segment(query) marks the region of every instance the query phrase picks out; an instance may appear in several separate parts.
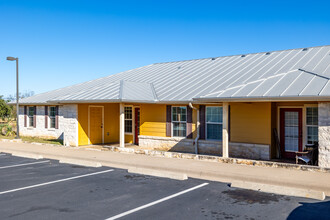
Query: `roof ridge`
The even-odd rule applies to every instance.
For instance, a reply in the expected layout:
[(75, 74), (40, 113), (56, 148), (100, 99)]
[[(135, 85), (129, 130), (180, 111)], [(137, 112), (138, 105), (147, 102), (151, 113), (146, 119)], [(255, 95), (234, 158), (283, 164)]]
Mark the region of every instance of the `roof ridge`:
[(299, 68), (298, 70), (305, 72), (309, 74), (314, 75), (318, 77), (324, 78), (325, 79), (330, 80), (330, 78), (326, 76), (319, 74), (309, 71)]
[(229, 90), (242, 87), (242, 88), (248, 85), (261, 81), (265, 81), (272, 78), (280, 76), (283, 76), (291, 72), (298, 71), (304, 72), (312, 75), (316, 77), (320, 77), (326, 79), (326, 80), (330, 80), (330, 78), (326, 76), (321, 75), (316, 73), (299, 68), (282, 73), (278, 74), (264, 78), (252, 81), (247, 83), (243, 83), (239, 85), (231, 87), (221, 90), (207, 94), (203, 96), (197, 97), (200, 98), (208, 96), (215, 94), (219, 94)]
[(309, 49), (321, 47), (329, 47), (330, 45), (322, 45), (320, 46), (305, 47), (297, 48), (288, 49), (278, 50), (268, 51), (252, 53), (246, 53), (231, 55), (220, 56), (204, 58), (189, 59), (185, 60), (173, 61), (163, 62), (159, 62), (151, 64), (151, 65), (158, 64), (174, 63), (179, 62), (195, 61), (200, 60), (214, 59), (228, 57), (247, 55), (253, 55), (265, 53), (281, 52), (285, 51), (296, 50), (306, 49), (305, 48)]

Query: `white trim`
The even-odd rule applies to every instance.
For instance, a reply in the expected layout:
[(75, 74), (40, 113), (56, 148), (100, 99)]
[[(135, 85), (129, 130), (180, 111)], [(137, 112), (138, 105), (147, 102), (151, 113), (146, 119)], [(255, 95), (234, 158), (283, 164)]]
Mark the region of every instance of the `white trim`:
[(79, 117), (78, 113), (79, 115), (78, 109), (79, 105), (77, 103), (76, 105), (76, 145), (78, 148), (79, 144)]
[[(171, 106), (171, 137), (186, 138), (187, 136), (187, 106)], [(186, 121), (173, 121), (173, 108), (176, 107), (181, 107), (185, 108), (186, 112)], [(183, 137), (179, 136), (173, 136), (173, 130), (174, 128), (173, 123), (185, 123), (186, 125), (186, 136)]]
[[(125, 135), (133, 135), (134, 137), (134, 113), (133, 109), (134, 111), (134, 106), (132, 105), (124, 105), (124, 124), (126, 120), (132, 120), (132, 132), (127, 132), (124, 130)], [(125, 114), (125, 107), (131, 107), (132, 109), (132, 119), (126, 119)]]
[[(47, 128), (50, 129), (56, 129), (56, 106), (55, 105), (51, 105), (46, 107), (48, 108), (47, 112), (48, 110), (47, 114), (48, 112), (47, 117), (47, 121), (48, 119), (47, 124)], [(54, 120), (55, 118), (55, 127), (53, 128), (51, 128), (50, 124), (51, 126), (50, 113), (51, 112), (50, 109), (51, 107), (55, 107), (55, 115)]]
[(125, 146), (125, 120), (124, 109), (124, 105), (125, 104), (121, 103), (119, 105), (119, 139), (120, 147), (124, 148)]
[(89, 146), (91, 144), (90, 139), (90, 108), (93, 107), (98, 107), (102, 108), (102, 144), (104, 144), (104, 126), (105, 128), (104, 123), (104, 106), (90, 105), (88, 107), (88, 142)]
[[(303, 136), (303, 142), (305, 147), (307, 143), (308, 134), (307, 136), (307, 126), (308, 128), (307, 121), (307, 108), (310, 107), (317, 107), (318, 109), (318, 104), (304, 104), (304, 113), (305, 111), (304, 118), (304, 135), (306, 136)], [(313, 127), (318, 127), (319, 125), (315, 126)]]
[(36, 117), (35, 116), (36, 121), (35, 119), (34, 123), (36, 126), (37, 121), (36, 123), (37, 119), (37, 106), (27, 106), (27, 128), (34, 128), (38, 127), (33, 125), (31, 127), (30, 125), (30, 117), (29, 113), (30, 111), (30, 107), (33, 108), (35, 108), (34, 113), (35, 111), (36, 112), (36, 116), (33, 112), (32, 118), (33, 117), (34, 120), (34, 114)]

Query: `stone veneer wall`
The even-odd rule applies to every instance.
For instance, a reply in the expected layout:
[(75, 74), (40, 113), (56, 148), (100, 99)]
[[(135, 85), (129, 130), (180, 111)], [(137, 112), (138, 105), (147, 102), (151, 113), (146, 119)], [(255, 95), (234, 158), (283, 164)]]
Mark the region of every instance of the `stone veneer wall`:
[[(143, 147), (151, 148), (157, 150), (165, 150), (169, 151), (195, 153), (193, 142), (195, 141), (192, 139), (179, 138), (171, 137), (165, 137), (145, 136), (139, 135), (139, 145)], [(268, 145), (255, 144), (239, 143), (235, 143), (229, 142), (229, 153), (230, 157), (235, 157), (242, 158), (253, 159), (270, 160), (270, 146)], [(218, 141), (199, 140), (198, 145), (199, 153), (204, 154), (222, 155), (222, 142)]]
[(19, 124), (20, 126), (20, 135), (25, 136), (31, 136), (47, 138), (62, 139), (64, 144), (65, 145), (78, 146), (78, 109), (77, 105), (63, 105), (59, 107), (59, 129), (49, 128), (45, 128), (45, 106), (37, 106), (36, 124), (36, 128), (32, 127), (24, 127), (24, 106), (20, 106)]
[(330, 102), (320, 102), (318, 106), (318, 118), (319, 130), (318, 128), (319, 134), (319, 149), (318, 166), (326, 168), (330, 168)]

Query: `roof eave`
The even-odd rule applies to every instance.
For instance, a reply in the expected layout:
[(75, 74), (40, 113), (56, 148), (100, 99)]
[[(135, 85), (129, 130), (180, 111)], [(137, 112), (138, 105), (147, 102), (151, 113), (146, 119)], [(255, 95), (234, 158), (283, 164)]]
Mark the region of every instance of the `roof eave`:
[(234, 97), (236, 98), (230, 97), (226, 97), (222, 98), (218, 97), (202, 98), (194, 98), (193, 101), (194, 103), (199, 102), (203, 103), (206, 102), (260, 102), (275, 101), (279, 102), (290, 101), (290, 102), (295, 101), (330, 101), (330, 96), (297, 96), (293, 97), (294, 96), (290, 97)]
[(161, 101), (157, 100), (141, 100), (121, 99), (101, 99), (99, 100), (50, 100), (45, 104), (70, 104), (89, 103), (136, 103), (143, 104), (141, 103), (150, 104), (187, 104), (193, 100), (174, 101), (168, 100)]

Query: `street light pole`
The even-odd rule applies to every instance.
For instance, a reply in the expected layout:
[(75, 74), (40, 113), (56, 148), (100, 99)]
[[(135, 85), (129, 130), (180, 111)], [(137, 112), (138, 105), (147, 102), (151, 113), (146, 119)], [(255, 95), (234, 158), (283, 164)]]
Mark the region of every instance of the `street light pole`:
[(11, 57), (7, 57), (7, 60), (12, 61), (16, 60), (16, 118), (17, 116), (16, 124), (17, 130), (16, 132), (17, 136), (16, 134), (16, 139), (19, 139), (20, 138), (19, 133), (19, 77), (18, 62), (18, 58)]

